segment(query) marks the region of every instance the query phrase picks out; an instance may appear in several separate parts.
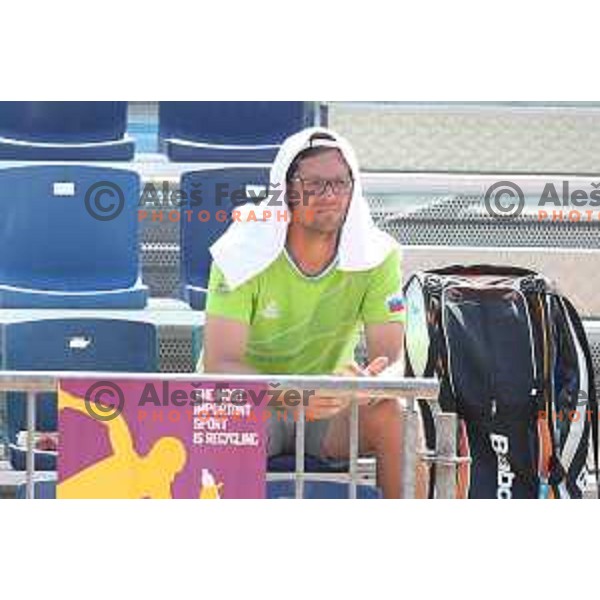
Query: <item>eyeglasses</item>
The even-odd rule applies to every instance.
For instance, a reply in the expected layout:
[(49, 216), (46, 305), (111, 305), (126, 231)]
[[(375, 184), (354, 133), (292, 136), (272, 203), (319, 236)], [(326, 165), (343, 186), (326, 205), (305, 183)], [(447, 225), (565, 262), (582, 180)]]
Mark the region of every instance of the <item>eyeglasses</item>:
[(328, 186), (330, 187), (333, 193), (337, 195), (346, 194), (352, 190), (354, 182), (352, 178), (329, 179), (311, 178), (307, 178), (307, 179), (296, 176), (291, 179), (292, 182), (300, 182), (302, 185), (304, 190), (315, 194), (319, 196), (325, 195)]

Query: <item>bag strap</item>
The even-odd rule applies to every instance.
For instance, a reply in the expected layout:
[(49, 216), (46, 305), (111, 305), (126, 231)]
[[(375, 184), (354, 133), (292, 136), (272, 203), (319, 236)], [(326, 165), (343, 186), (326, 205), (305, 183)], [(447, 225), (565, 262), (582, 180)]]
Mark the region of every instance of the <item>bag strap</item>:
[[(436, 433), (435, 422), (431, 408), (427, 401), (423, 400), (417, 400), (420, 415), (423, 427), (426, 448), (431, 452), (435, 452), (437, 436)], [(434, 461), (429, 466), (429, 478), (428, 499), (434, 499), (435, 494), (436, 476), (436, 466)]]
[(545, 475), (551, 490), (555, 497), (559, 497), (557, 488), (558, 484), (564, 477), (564, 471), (561, 467), (557, 455), (554, 434), (554, 395), (552, 381), (552, 368), (553, 362), (550, 353), (551, 334), (549, 314), (545, 294), (537, 294), (531, 297), (537, 304), (541, 322), (542, 344), (542, 390), (546, 419), (538, 419), (538, 426), (541, 430), (540, 441), (540, 460), (547, 462), (540, 467), (540, 473)]
[[(442, 337), (440, 316), (440, 296), (441, 288), (433, 288), (427, 284), (426, 276), (422, 279), (414, 274), (406, 284), (404, 290), (408, 288), (416, 277), (421, 282), (422, 292), (425, 296), (428, 334), (430, 342), (426, 364), (423, 376), (428, 377), (437, 376), (440, 383), (440, 389), (438, 400), (439, 405), (446, 404), (452, 400), (449, 388), (447, 369), (444, 368), (445, 347)], [(425, 445), (428, 451), (435, 452), (437, 438), (435, 424), (435, 420), (432, 409), (427, 401), (416, 399), (423, 428)], [(429, 484), (428, 495), (429, 499), (433, 499), (435, 494), (436, 476), (436, 466), (434, 461), (429, 467)], [(414, 377), (414, 371), (408, 355), (405, 365), (405, 372), (408, 377)]]
[(599, 442), (600, 435), (598, 418), (599, 414), (598, 401), (596, 392), (593, 362), (586, 333), (578, 313), (571, 302), (566, 297), (560, 296), (577, 336), (584, 355), (588, 372), (588, 406), (591, 416), (592, 446), (597, 495), (600, 500), (600, 482), (599, 459)]

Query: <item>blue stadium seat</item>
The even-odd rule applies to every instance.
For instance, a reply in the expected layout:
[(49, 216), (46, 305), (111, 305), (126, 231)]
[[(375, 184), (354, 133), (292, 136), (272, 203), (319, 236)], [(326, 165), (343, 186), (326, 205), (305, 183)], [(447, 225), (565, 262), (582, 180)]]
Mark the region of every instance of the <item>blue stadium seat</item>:
[[(304, 486), (303, 498), (308, 499), (343, 499), (349, 497), (349, 485), (343, 482), (323, 481), (314, 481), (306, 480)], [(306, 455), (304, 468), (306, 473), (337, 473), (348, 472), (349, 465), (348, 461), (326, 461)], [(267, 496), (271, 499), (295, 497), (295, 481), (272, 481), (267, 484)], [(295, 457), (291, 455), (280, 455), (269, 458), (268, 465), (268, 471), (272, 473), (291, 472), (295, 471)], [(361, 484), (357, 486), (357, 499), (378, 499), (382, 497), (380, 490), (373, 486)]]
[(0, 102), (0, 160), (29, 161), (55, 161), (132, 160), (134, 153), (134, 142), (125, 136), (127, 125), (127, 102), (83, 102)]
[[(181, 229), (181, 246), (182, 296), (194, 310), (203, 310), (211, 263), (209, 248), (225, 231), (231, 222), (231, 212), (235, 207), (247, 202), (251, 198), (256, 198), (268, 189), (269, 173), (268, 168), (233, 168), (199, 171), (184, 173), (181, 180), (181, 188), (184, 198), (191, 198), (194, 191), (201, 192), (201, 202), (199, 206), (185, 206), (182, 210)], [(204, 222), (199, 219), (200, 211), (207, 211), (209, 218)], [(223, 223), (217, 216), (218, 211), (225, 211), (227, 218)], [(186, 210), (192, 210), (190, 218), (184, 217)]]
[(176, 162), (268, 163), (272, 162), (280, 144), (291, 134), (315, 123), (315, 102), (259, 102), (161, 102), (159, 112), (159, 135), (169, 159)]
[(0, 169), (0, 308), (143, 308), (147, 303), (148, 289), (141, 283), (138, 256), (138, 230), (137, 207), (139, 192), (139, 175), (130, 171), (85, 166), (53, 165)]
[[(0, 364), (3, 370), (41, 370), (139, 372), (158, 372), (158, 346), (155, 325), (143, 322), (109, 319), (82, 319), (53, 319), (11, 323), (3, 326), (3, 352)], [(26, 429), (26, 394), (11, 391), (7, 396), (7, 432), (10, 462), (15, 470), (25, 470), (25, 452), (15, 445), (18, 433)], [(57, 431), (57, 401), (55, 392), (36, 394), (36, 432)], [(56, 470), (56, 454), (49, 452), (35, 451), (35, 470)]]
[[(303, 499), (348, 499), (350, 490), (348, 483), (323, 481), (305, 481)], [(295, 498), (295, 481), (272, 481), (267, 483), (267, 498), (272, 499), (290, 499)], [(357, 499), (382, 499), (381, 493), (376, 487), (360, 484), (357, 487)]]
[[(348, 472), (349, 466), (349, 462), (345, 460), (334, 461), (330, 460), (325, 460), (306, 454), (305, 459), (304, 471), (309, 472), (334, 473)], [(270, 457), (268, 461), (268, 471), (274, 473), (293, 472), (295, 469), (295, 455), (282, 454)]]
[[(56, 487), (57, 485), (56, 480), (45, 480), (43, 481), (38, 481), (34, 482), (34, 499), (56, 499)], [(16, 487), (15, 499), (26, 499), (26, 484), (22, 484)]]

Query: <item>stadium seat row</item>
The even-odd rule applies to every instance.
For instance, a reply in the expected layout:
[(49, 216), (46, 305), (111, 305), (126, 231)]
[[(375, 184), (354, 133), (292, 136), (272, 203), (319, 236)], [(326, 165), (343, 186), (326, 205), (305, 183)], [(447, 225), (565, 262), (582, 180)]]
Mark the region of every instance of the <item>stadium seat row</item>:
[[(158, 344), (155, 326), (149, 323), (109, 318), (80, 318), (58, 319), (46, 319), (0, 324), (0, 369), (18, 371), (93, 371), (143, 373), (154, 373), (158, 371)], [(26, 470), (26, 447), (23, 443), (23, 435), (27, 426), (27, 407), (25, 393), (9, 391), (6, 395), (6, 424), (5, 437), (9, 461), (13, 470), (22, 471)], [(38, 436), (55, 433), (58, 429), (57, 395), (53, 392), (35, 394), (35, 431)], [(341, 498), (348, 496), (348, 484), (317, 482), (308, 483), (304, 497)], [(34, 453), (34, 467), (36, 471), (57, 471), (57, 449), (35, 448)], [(314, 457), (306, 456), (305, 470), (338, 472), (348, 469), (345, 462), (323, 463)], [(268, 470), (274, 472), (289, 472), (295, 469), (294, 456), (277, 456), (269, 459)], [(294, 491), (292, 482), (281, 481), (269, 483), (268, 497), (293, 497)], [(359, 498), (376, 498), (380, 495), (377, 489), (360, 485), (358, 491)]]
[[(0, 308), (140, 309), (146, 306), (148, 291), (140, 276), (138, 231), (143, 218), (155, 219), (156, 212), (179, 213), (183, 296), (195, 310), (203, 310), (210, 266), (209, 247), (231, 223), (231, 209), (254, 198), (268, 187), (268, 169), (244, 167), (187, 172), (181, 176), (177, 203), (163, 196), (159, 205), (144, 203), (139, 174), (128, 169), (76, 164), (68, 162), (128, 161), (134, 158), (135, 142), (127, 136), (127, 102), (0, 102), (0, 161), (57, 163), (20, 166), (0, 166)], [(303, 102), (160, 102), (159, 131), (162, 152), (173, 162), (271, 163), (283, 139), (293, 132), (316, 122), (315, 103)], [(156, 326), (150, 323), (101, 315), (94, 318), (55, 318), (10, 322), (0, 325), (0, 370), (103, 371), (150, 373), (159, 370)], [(26, 469), (22, 434), (26, 426), (26, 402), (22, 393), (7, 393), (6, 430), (10, 463), (15, 470)], [(57, 431), (57, 401), (55, 393), (36, 394), (36, 433)], [(35, 470), (56, 471), (56, 452), (37, 448), (34, 458)], [(288, 482), (280, 482), (272, 492), (275, 498), (292, 494)], [(334, 486), (327, 494), (342, 493)]]
[[(160, 102), (159, 107), (159, 130), (160, 148), (173, 162), (243, 162), (258, 163), (271, 162), (280, 144), (288, 135), (314, 123), (320, 118), (314, 102)], [(0, 102), (0, 160), (9, 161), (128, 161), (134, 159), (135, 142), (127, 134), (127, 102)]]

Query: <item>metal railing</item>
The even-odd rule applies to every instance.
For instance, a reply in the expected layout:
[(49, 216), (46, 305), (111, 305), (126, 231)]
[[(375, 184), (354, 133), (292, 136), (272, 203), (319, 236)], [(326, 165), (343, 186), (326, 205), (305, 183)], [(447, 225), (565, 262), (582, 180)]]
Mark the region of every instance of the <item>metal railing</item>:
[(107, 380), (111, 381), (142, 380), (194, 381), (199, 383), (248, 385), (257, 384), (280, 386), (302, 390), (328, 389), (347, 390), (351, 399), (349, 447), (349, 471), (340, 473), (306, 473), (304, 457), (305, 407), (300, 403), (296, 424), (295, 456), (295, 471), (287, 473), (267, 473), (267, 481), (295, 480), (295, 498), (303, 498), (305, 481), (332, 481), (349, 483), (349, 498), (357, 498), (359, 441), (359, 404), (355, 393), (368, 390), (370, 397), (395, 396), (403, 399), (402, 423), (403, 435), (403, 451), (400, 460), (402, 498), (415, 498), (417, 462), (420, 458), (426, 462), (436, 464), (436, 498), (455, 498), (456, 478), (456, 468), (460, 461), (456, 454), (457, 424), (456, 415), (438, 412), (436, 419), (437, 446), (434, 452), (421, 453), (418, 448), (419, 417), (415, 400), (419, 399), (436, 404), (440, 385), (433, 379), (348, 377), (344, 376), (242, 375), (220, 375), (181, 373), (135, 373), (52, 371), (0, 371), (0, 392), (25, 392), (27, 405), (26, 466), (26, 498), (34, 499), (35, 467), (34, 440), (36, 416), (35, 394), (41, 392), (56, 392), (60, 380)]

